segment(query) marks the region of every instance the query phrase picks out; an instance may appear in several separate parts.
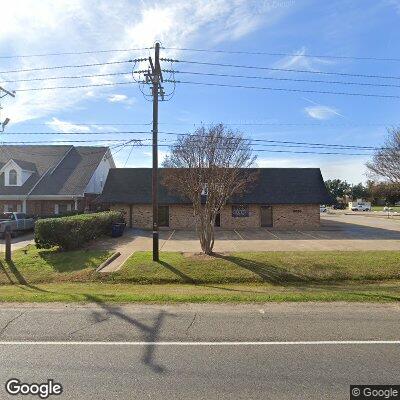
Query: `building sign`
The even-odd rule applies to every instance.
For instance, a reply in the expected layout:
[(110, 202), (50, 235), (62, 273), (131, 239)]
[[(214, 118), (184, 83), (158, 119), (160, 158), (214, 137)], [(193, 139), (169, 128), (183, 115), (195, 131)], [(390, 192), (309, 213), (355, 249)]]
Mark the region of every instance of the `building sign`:
[(249, 212), (249, 206), (247, 205), (233, 205), (232, 208), (232, 217), (235, 218), (245, 217), (249, 217), (250, 213)]

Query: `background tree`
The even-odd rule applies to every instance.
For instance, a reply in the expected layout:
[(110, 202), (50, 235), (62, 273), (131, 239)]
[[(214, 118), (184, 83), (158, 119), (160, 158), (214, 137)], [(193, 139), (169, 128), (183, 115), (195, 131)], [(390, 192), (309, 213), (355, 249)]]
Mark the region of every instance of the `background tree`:
[(339, 179), (332, 179), (334, 180), (329, 180), (325, 181), (325, 184), (329, 192), (334, 200), (337, 200), (338, 198), (342, 198), (346, 195), (350, 195), (351, 193), (351, 185), (345, 181), (343, 181)]
[(353, 186), (351, 190), (351, 194), (353, 199), (368, 199), (371, 197), (371, 193), (368, 187), (369, 186), (365, 186), (361, 183), (357, 183), (359, 184)]
[(222, 124), (218, 124), (209, 128), (201, 127), (192, 134), (179, 137), (177, 144), (171, 147), (170, 155), (164, 160), (163, 167), (169, 169), (163, 171), (163, 184), (175, 193), (179, 193), (183, 197), (190, 200), (193, 205), (195, 223), (203, 252), (211, 255), (214, 244), (214, 228), (216, 216), (231, 197), (244, 192), (258, 178), (255, 170), (248, 168), (253, 166), (256, 158), (252, 153), (250, 143), (242, 135), (231, 130)]
[(366, 165), (372, 176), (400, 185), (400, 128), (394, 128), (389, 130), (389, 135), (383, 147), (375, 152), (372, 161), (367, 163)]
[(380, 182), (373, 185), (371, 189), (373, 197), (376, 198), (384, 199), (387, 204), (393, 205), (400, 201), (400, 185), (398, 184), (386, 182)]

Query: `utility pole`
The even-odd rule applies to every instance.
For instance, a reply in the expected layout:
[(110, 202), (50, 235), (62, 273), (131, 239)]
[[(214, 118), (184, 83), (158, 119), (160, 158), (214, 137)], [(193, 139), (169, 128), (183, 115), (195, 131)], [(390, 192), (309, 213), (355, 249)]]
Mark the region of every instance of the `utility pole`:
[(153, 109), (152, 141), (152, 205), (153, 221), (152, 225), (153, 233), (153, 261), (159, 261), (159, 237), (158, 214), (158, 110), (159, 94), (164, 101), (164, 92), (161, 84), (163, 81), (159, 55), (160, 51), (160, 45), (157, 41), (155, 45), (154, 64), (151, 57), (149, 57), (150, 68), (146, 75), (146, 79), (151, 81), (152, 85)]

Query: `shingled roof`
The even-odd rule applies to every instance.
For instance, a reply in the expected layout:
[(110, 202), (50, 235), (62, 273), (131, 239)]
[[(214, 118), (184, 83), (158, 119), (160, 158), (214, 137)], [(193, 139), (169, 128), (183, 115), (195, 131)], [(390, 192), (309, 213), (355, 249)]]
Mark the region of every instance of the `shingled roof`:
[[(258, 178), (255, 184), (244, 194), (231, 199), (229, 203), (262, 204), (328, 204), (332, 202), (324, 184), (320, 169), (316, 168), (259, 168)], [(152, 196), (151, 190), (152, 168), (116, 168), (110, 170), (102, 193), (97, 201), (108, 203), (143, 204), (150, 204)], [(159, 188), (159, 204), (188, 204), (191, 203), (178, 195), (174, 194), (160, 183)], [(159, 169), (160, 182), (164, 169)]]
[(28, 145), (14, 146), (9, 145), (0, 147), (0, 165), (4, 166), (11, 159), (23, 168), (34, 172), (22, 186), (4, 186), (4, 173), (0, 174), (0, 195), (82, 195), (89, 181), (108, 149), (107, 147), (97, 147), (81, 146), (77, 147), (66, 145), (26, 146)]

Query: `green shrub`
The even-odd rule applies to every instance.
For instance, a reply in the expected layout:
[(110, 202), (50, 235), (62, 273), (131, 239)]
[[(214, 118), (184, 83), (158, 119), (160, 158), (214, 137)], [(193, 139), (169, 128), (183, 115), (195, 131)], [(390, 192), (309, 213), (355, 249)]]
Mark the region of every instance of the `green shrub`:
[(38, 220), (41, 219), (56, 218), (60, 218), (69, 216), (80, 215), (84, 213), (82, 211), (78, 211), (72, 210), (62, 214), (50, 214), (32, 215), (28, 216), (30, 217)]
[(118, 222), (123, 222), (122, 213), (114, 211), (103, 212), (91, 214), (83, 214), (58, 218), (51, 218), (38, 220), (35, 225), (35, 233), (34, 237), (37, 248), (49, 248), (57, 246), (64, 250), (72, 250), (82, 247), (84, 243), (95, 239), (103, 235), (111, 233), (112, 224)]

